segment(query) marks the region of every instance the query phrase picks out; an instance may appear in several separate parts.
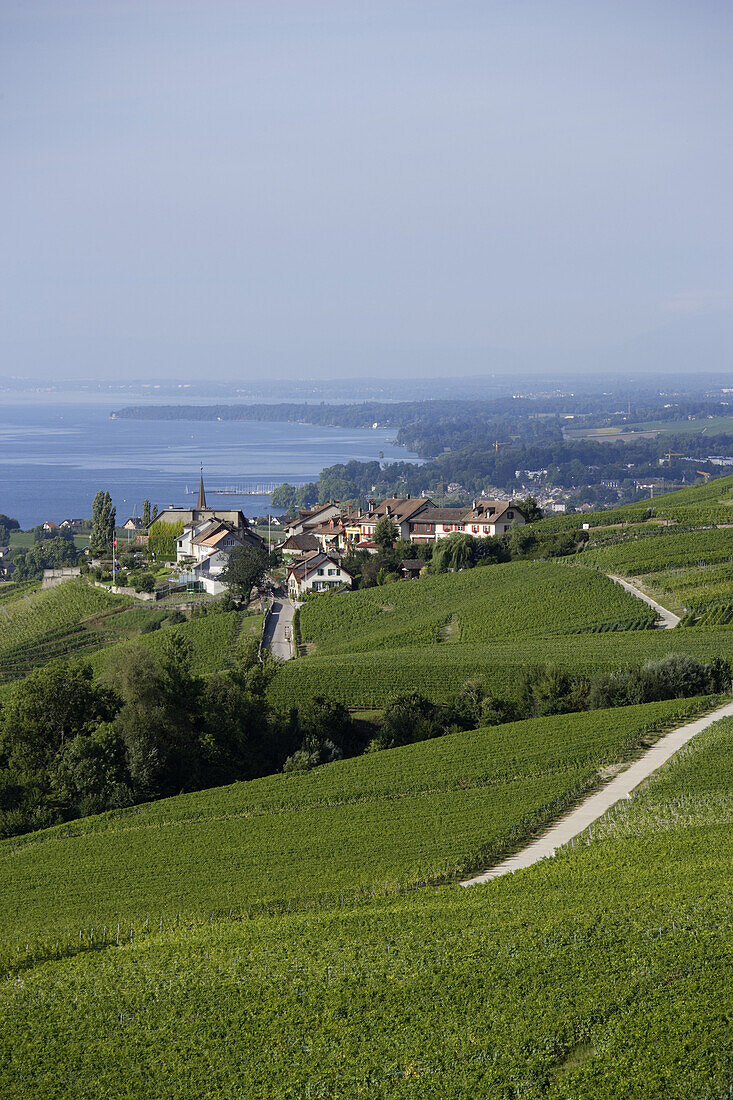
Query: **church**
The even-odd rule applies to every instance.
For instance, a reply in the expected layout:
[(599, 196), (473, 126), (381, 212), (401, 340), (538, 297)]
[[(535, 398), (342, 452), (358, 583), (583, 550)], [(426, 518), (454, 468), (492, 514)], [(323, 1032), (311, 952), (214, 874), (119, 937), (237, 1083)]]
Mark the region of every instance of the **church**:
[(171, 505), (159, 513), (155, 522), (161, 521), (173, 524), (183, 523), (185, 536), (187, 528), (199, 528), (208, 522), (223, 525), (234, 532), (238, 543), (260, 547), (264, 545), (262, 538), (251, 528), (249, 521), (239, 509), (220, 509), (207, 507), (203, 473), (201, 472), (200, 483), (197, 502), (195, 508), (182, 508)]

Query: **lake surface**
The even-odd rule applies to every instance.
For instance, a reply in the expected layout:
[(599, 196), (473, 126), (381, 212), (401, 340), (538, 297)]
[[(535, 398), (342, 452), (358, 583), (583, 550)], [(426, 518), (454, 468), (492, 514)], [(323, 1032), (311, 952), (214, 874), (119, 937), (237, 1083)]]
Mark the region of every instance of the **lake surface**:
[(267, 422), (208, 422), (115, 420), (108, 417), (115, 405), (111, 402), (50, 403), (16, 400), (0, 404), (0, 512), (16, 518), (24, 529), (45, 521), (91, 516), (91, 502), (98, 488), (108, 489), (116, 506), (118, 520), (121, 524), (146, 497), (163, 509), (170, 504), (192, 506), (198, 488), (199, 468), (203, 462), (209, 505), (219, 504), (223, 508), (240, 508), (249, 516), (265, 513), (269, 506), (269, 495), (215, 496), (212, 489), (230, 486), (247, 487), (286, 481), (296, 485), (315, 480), (323, 467), (351, 460), (376, 460), (382, 450), (385, 460), (415, 460), (416, 456), (389, 442), (390, 430), (362, 430)]

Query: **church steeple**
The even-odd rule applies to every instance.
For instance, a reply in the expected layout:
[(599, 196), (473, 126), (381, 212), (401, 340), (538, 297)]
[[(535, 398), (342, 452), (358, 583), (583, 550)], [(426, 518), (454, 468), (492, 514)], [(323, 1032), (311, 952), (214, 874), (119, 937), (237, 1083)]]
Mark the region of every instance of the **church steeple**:
[(201, 465), (201, 471), (200, 484), (197, 504), (196, 506), (197, 510), (204, 510), (207, 508), (203, 478), (203, 468)]

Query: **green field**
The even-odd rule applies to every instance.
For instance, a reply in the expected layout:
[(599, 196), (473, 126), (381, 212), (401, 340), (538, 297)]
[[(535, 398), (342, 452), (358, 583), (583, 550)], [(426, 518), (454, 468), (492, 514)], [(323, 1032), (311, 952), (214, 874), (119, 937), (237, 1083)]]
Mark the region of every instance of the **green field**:
[(599, 768), (629, 756), (665, 725), (713, 706), (710, 700), (694, 699), (531, 720), (445, 737), (330, 764), (305, 775), (280, 775), (182, 796), (74, 822), (0, 843), (0, 936), (71, 929), (178, 915), (200, 918), (214, 910), (240, 912), (249, 905), (285, 907), (327, 895), (384, 892), (475, 870), (518, 843), (596, 782)]
[[(235, 611), (225, 613), (216, 611), (198, 617), (176, 626), (167, 626), (160, 630), (140, 635), (133, 639), (136, 643), (144, 644), (156, 652), (164, 645), (167, 631), (176, 631), (191, 643), (192, 669), (196, 675), (208, 675), (224, 668), (231, 667), (236, 657), (238, 643), (246, 638), (259, 636), (262, 620), (260, 615), (242, 615)], [(92, 655), (90, 661), (96, 675), (104, 678), (114, 671), (115, 665), (120, 655), (132, 643), (128, 640), (119, 642)]]
[(719, 435), (733, 435), (733, 417), (716, 416), (700, 417), (689, 420), (679, 420), (657, 421), (627, 425), (632, 431), (641, 432), (651, 431), (677, 435), (696, 435), (703, 434), (712, 436)]
[[(604, 1100), (725, 1100), (733, 1073), (730, 990), (733, 979), (733, 910), (730, 891), (733, 722), (725, 721), (706, 733), (632, 801), (621, 806), (585, 842), (528, 870), (470, 890), (450, 886), (310, 912), (207, 922), (140, 926), (105, 948), (35, 966), (23, 964), (25, 942), (18, 942), (18, 963), (2, 990), (3, 1096), (57, 1098), (150, 1097), (187, 1096), (268, 1100), (272, 1097), (385, 1098)], [(108, 878), (100, 875), (99, 896)]]
[(341, 654), (445, 643), (484, 646), (519, 635), (526, 638), (543, 635), (572, 634), (653, 626), (657, 616), (650, 608), (592, 570), (568, 570), (564, 566), (546, 562), (517, 562), (474, 569), (323, 598), (310, 598), (300, 612), (301, 639), (317, 654)]

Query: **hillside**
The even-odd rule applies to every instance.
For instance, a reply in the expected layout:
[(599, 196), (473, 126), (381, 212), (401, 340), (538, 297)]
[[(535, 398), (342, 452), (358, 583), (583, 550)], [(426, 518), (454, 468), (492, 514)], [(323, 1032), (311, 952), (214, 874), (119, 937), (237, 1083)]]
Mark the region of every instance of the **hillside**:
[(0, 593), (0, 682), (9, 681), (23, 675), (38, 665), (59, 656), (81, 656), (108, 643), (109, 619), (132, 603), (127, 597), (114, 596), (100, 589), (72, 579), (57, 587), (42, 591), (30, 585)]
[(349, 653), (448, 642), (484, 646), (519, 635), (525, 637), (585, 633), (652, 627), (657, 617), (651, 609), (607, 579), (590, 570), (571, 570), (551, 562), (515, 562), (436, 576), (307, 601), (300, 613), (301, 640), (316, 654)]
[(671, 492), (658, 494), (652, 499), (646, 499), (611, 509), (584, 514), (557, 515), (541, 520), (536, 526), (538, 531), (554, 531), (575, 529), (586, 523), (593, 527), (624, 523), (642, 522), (651, 508), (657, 520), (662, 517), (688, 527), (694, 527), (710, 524), (733, 524), (733, 475)]
[(175, 915), (197, 916), (255, 905), (281, 907), (344, 891), (349, 899), (360, 892), (405, 887), (477, 869), (515, 844), (597, 781), (599, 768), (626, 757), (661, 729), (713, 705), (709, 700), (695, 699), (531, 720), (446, 737), (333, 763), (306, 774), (279, 775), (130, 808), (0, 842), (0, 936), (110, 924), (116, 921)]
[(557, 1100), (602, 1100), (725, 1097), (733, 1069), (733, 1048), (727, 1010), (731, 982), (730, 833), (733, 721), (714, 726), (631, 801), (617, 808), (582, 844), (524, 872), (467, 891), (454, 886), (317, 911), (158, 928), (153, 920), (125, 943), (19, 970), (2, 989), (4, 1068), (0, 1070), (5, 1096), (144, 1096), (177, 1096), (270, 1098), (275, 1095), (338, 1097), (524, 1097)]
[[(569, 568), (563, 563), (517, 561), (306, 601), (300, 612), (300, 632), (306, 655), (282, 667), (271, 688), (270, 698), (281, 707), (289, 701), (326, 693), (353, 707), (380, 707), (394, 693), (420, 691), (436, 700), (446, 700), (469, 679), (479, 679), (490, 689), (501, 690), (514, 683), (522, 669), (545, 660), (557, 660), (564, 668), (597, 669), (674, 649), (676, 642), (659, 644), (652, 629), (657, 616), (648, 606), (593, 569)], [(624, 647), (608, 638), (620, 630), (626, 632)]]

